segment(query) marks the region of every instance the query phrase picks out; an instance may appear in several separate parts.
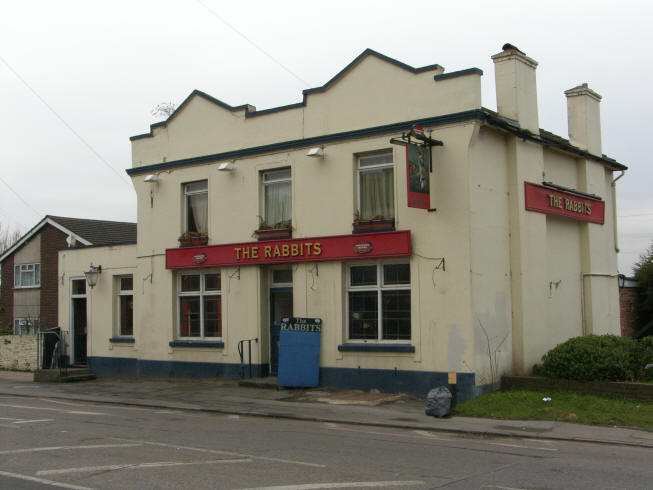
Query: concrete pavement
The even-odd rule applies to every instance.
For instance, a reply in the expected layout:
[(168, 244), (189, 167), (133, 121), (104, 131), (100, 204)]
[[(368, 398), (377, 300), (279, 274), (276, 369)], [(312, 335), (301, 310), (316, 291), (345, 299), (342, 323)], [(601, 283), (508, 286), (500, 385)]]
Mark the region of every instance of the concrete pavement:
[(49, 398), (160, 408), (337, 423), (391, 427), (494, 437), (511, 437), (560, 440), (653, 448), (653, 433), (641, 430), (615, 427), (592, 426), (552, 421), (521, 421), (458, 417), (439, 419), (424, 415), (425, 399), (404, 395), (327, 390), (321, 388), (280, 390), (256, 386), (240, 386), (236, 381), (196, 379), (120, 378), (103, 378), (93, 381), (73, 383), (34, 383), (32, 373), (0, 371), (0, 395)]

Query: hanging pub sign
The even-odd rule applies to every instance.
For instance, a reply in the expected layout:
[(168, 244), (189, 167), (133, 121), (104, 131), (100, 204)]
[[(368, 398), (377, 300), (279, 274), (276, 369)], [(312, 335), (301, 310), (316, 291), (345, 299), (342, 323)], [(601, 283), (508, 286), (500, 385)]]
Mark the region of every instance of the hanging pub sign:
[(430, 149), (426, 146), (420, 146), (413, 144), (406, 144), (406, 151), (407, 192), (408, 200), (408, 207), (426, 209), (430, 209)]
[(604, 224), (605, 206), (605, 202), (598, 197), (594, 197), (587, 195), (551, 187), (528, 182), (524, 182), (525, 189), (525, 208), (530, 211), (534, 211), (542, 213), (555, 215), (576, 220), (589, 222), (599, 224)]
[(430, 174), (433, 170), (432, 163), (432, 146), (442, 146), (444, 142), (430, 138), (431, 130), (429, 130), (427, 136), (424, 129), (418, 124), (414, 124), (408, 132), (402, 133), (401, 138), (391, 138), (389, 143), (405, 146), (406, 150), (407, 202), (408, 207), (431, 210), (430, 193)]

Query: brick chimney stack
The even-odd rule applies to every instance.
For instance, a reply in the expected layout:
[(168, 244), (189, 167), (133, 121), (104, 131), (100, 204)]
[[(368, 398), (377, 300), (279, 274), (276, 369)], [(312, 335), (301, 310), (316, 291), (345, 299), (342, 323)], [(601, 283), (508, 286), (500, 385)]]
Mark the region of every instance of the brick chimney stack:
[(587, 83), (582, 84), (564, 92), (567, 98), (568, 126), (569, 139), (571, 144), (586, 150), (591, 153), (600, 156), (602, 153), (601, 136), (600, 115), (600, 106), (601, 96), (589, 88)]
[(498, 113), (503, 116), (518, 121), (522, 129), (527, 129), (535, 134), (539, 134), (539, 125), (537, 105), (536, 76), (536, 68), (538, 63), (514, 46), (510, 44), (505, 44), (501, 52), (492, 56), (494, 63)]

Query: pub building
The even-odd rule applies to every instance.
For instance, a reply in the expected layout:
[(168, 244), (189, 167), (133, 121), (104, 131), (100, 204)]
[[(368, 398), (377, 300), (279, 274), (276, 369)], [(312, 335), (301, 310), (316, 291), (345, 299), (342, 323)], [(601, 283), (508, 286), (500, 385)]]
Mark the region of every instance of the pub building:
[[(127, 170), (138, 196), (137, 243), (59, 251), (59, 325), (87, 324), (86, 348), (89, 367), (99, 375), (210, 377), (228, 378), (277, 376), (284, 353), (282, 325), (297, 318), (320, 326), (317, 346), (320, 386), (423, 394), (436, 385), (455, 385), (459, 400), (472, 398), (498, 382), (502, 373), (527, 374), (548, 350), (574, 335), (619, 333), (615, 184), (627, 167), (602, 154), (598, 94), (583, 84), (566, 91), (570, 139), (539, 129), (535, 61), (508, 43), (493, 57), (498, 112), (483, 108), (481, 100), (482, 71), (476, 67), (448, 73), (438, 64), (414, 68), (368, 48), (323, 86), (304, 90), (301, 102), (264, 110), (248, 105), (231, 106), (196, 89), (167, 120), (152, 125), (148, 133), (132, 137), (132, 168)], [(72, 298), (87, 298), (86, 318), (72, 308)]]

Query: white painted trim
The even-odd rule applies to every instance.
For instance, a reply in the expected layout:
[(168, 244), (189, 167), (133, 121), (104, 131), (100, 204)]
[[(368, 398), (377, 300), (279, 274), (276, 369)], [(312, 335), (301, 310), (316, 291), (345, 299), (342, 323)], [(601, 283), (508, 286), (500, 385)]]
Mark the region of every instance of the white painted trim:
[(93, 245), (91, 242), (74, 233), (68, 229), (48, 217), (45, 217), (36, 225), (22, 237), (0, 257), (0, 262), (2, 262), (24, 244), (28, 241), (47, 224), (49, 224), (67, 235), (71, 236), (84, 245)]

